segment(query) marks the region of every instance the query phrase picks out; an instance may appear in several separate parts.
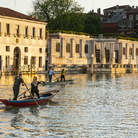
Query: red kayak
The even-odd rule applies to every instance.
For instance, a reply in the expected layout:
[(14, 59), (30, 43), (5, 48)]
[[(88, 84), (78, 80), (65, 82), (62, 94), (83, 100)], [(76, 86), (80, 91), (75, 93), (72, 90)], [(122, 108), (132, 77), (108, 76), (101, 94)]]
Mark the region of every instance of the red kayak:
[(14, 100), (0, 99), (1, 102), (7, 106), (20, 107), (27, 107), (31, 106), (38, 105), (45, 103), (51, 100), (56, 94), (56, 92), (59, 92), (59, 90), (53, 90), (55, 91), (51, 91), (43, 93), (40, 94), (40, 98), (32, 99), (28, 99), (28, 98), (21, 100)]

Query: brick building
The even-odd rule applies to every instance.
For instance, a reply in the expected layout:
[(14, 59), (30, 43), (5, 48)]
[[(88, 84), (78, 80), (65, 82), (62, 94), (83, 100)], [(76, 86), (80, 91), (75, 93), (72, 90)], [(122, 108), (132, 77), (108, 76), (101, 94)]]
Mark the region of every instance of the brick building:
[(103, 10), (104, 14), (105, 18), (106, 17), (103, 23), (103, 29), (104, 33), (118, 33), (119, 25), (119, 21), (122, 20), (126, 19), (127, 15), (127, 11), (131, 10), (131, 7), (128, 5), (121, 5), (123, 6), (116, 5), (116, 6), (108, 8)]
[(129, 35), (130, 36), (138, 37), (138, 7), (129, 11), (127, 11), (127, 15), (126, 19), (122, 20), (119, 21), (119, 32), (125, 34)]

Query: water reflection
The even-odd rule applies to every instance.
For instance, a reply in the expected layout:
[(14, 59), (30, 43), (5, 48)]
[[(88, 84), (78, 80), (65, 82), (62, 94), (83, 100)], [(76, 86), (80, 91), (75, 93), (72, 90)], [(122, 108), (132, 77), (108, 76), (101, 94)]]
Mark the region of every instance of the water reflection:
[[(93, 74), (92, 76), (89, 74), (85, 74), (67, 75), (65, 79), (72, 79), (77, 78), (74, 84), (62, 86), (39, 86), (40, 93), (41, 92), (54, 89), (60, 89), (60, 92), (47, 104), (42, 105), (39, 107), (20, 108), (6, 109), (3, 104), (0, 104), (0, 137), (85, 137), (94, 137), (98, 138), (105, 137), (133, 137), (137, 137), (138, 133), (137, 129), (138, 123), (138, 109), (137, 111), (138, 103), (138, 93), (137, 89), (138, 79), (138, 74), (105, 74)], [(12, 91), (12, 85), (14, 76), (2, 76), (0, 79), (0, 98), (10, 98), (13, 96)], [(33, 76), (23, 75), (23, 78), (29, 87), (32, 80), (33, 80)], [(38, 74), (37, 76), (39, 81), (42, 80), (47, 80), (47, 76)], [(25, 88), (21, 86), (21, 92), (25, 90)]]

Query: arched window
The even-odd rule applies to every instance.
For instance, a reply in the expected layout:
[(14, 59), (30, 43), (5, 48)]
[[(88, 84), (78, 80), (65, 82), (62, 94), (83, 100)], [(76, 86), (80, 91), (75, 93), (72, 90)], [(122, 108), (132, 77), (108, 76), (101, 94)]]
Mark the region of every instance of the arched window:
[(68, 42), (66, 45), (66, 52), (68, 52), (69, 54), (70, 50), (70, 44)]
[(60, 43), (56, 43), (56, 52), (60, 52)]
[(76, 44), (76, 53), (79, 53), (79, 44)]
[(85, 48), (85, 53), (88, 53), (88, 45), (86, 43)]

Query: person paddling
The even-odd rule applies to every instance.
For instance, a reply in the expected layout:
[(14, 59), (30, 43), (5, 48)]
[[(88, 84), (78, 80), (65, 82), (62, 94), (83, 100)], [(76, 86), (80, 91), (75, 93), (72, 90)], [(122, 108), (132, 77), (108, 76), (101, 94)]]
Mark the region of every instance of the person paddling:
[(63, 69), (61, 73), (61, 83), (62, 81), (62, 77), (64, 80), (65, 83), (65, 70)]
[(49, 73), (49, 81), (50, 83), (52, 79), (52, 75), (54, 75), (55, 77), (54, 70), (55, 69), (51, 69)]
[(34, 92), (36, 94), (38, 98), (40, 98), (39, 94), (38, 85), (43, 82), (37, 81), (37, 77), (35, 77), (34, 76), (33, 81), (31, 84), (31, 93), (34, 98)]
[(19, 76), (16, 76), (14, 79), (14, 83), (13, 88), (14, 96), (13, 100), (17, 100), (18, 95), (19, 93), (20, 86), (21, 82), (23, 87), (25, 85), (24, 81), (22, 77), (22, 73), (20, 72), (19, 71)]

